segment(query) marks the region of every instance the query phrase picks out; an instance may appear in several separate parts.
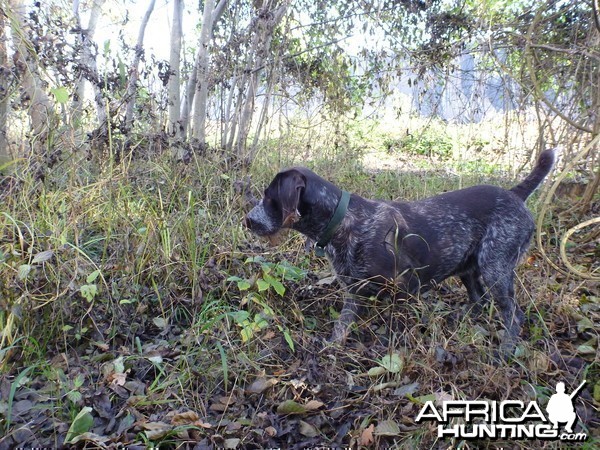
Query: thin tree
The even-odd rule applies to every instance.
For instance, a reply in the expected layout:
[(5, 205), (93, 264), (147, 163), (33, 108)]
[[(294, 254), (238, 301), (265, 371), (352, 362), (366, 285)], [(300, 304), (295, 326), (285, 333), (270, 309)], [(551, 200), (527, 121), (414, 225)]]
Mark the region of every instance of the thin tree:
[(155, 0), (151, 0), (140, 25), (137, 41), (135, 48), (135, 55), (129, 73), (129, 78), (126, 93), (126, 97), (125, 129), (129, 132), (132, 128), (134, 116), (134, 110), (136, 98), (136, 94), (137, 82), (139, 78), (139, 64), (144, 51), (143, 46), (145, 31), (149, 20), (154, 8)]
[[(258, 12), (258, 16), (256, 20), (256, 29), (249, 52), (249, 57), (240, 88), (245, 89), (244, 95), (238, 99), (240, 107), (237, 138), (235, 148), (238, 158), (245, 157), (246, 144), (254, 111), (259, 79), (267, 58), (269, 54), (274, 31), (285, 15), (290, 4), (290, 0), (286, 0), (279, 4), (277, 0), (264, 0), (263, 7)], [(233, 139), (233, 133), (230, 138)]]
[(0, 10), (0, 167), (9, 160), (9, 156), (7, 130), (7, 119), (9, 95), (9, 78), (7, 73), (8, 62), (6, 40), (6, 28), (4, 11)]
[(79, 74), (75, 86), (75, 93), (72, 104), (73, 108), (72, 117), (77, 119), (81, 116), (86, 80), (90, 81), (93, 89), (97, 118), (100, 130), (106, 131), (107, 119), (106, 106), (102, 95), (103, 89), (102, 82), (98, 74), (96, 56), (94, 53), (95, 45), (93, 40), (97, 24), (101, 14), (102, 7), (106, 0), (94, 0), (92, 4), (87, 26), (84, 30), (80, 16), (80, 0), (73, 0), (73, 13), (77, 35), (78, 43), (80, 47), (79, 66)]
[[(227, 4), (228, 0), (222, 0), (215, 6), (214, 0), (207, 0), (204, 5), (202, 24), (199, 42), (193, 68), (186, 86), (186, 90), (181, 109), (181, 133), (185, 136), (189, 130), (192, 107), (194, 104), (193, 132), (193, 136), (204, 144), (205, 136), (205, 118), (206, 114), (207, 90), (205, 96), (203, 92), (203, 86), (207, 88), (210, 40), (213, 38), (215, 24), (220, 20)], [(200, 92), (201, 99), (195, 99)]]
[(44, 89), (39, 72), (39, 66), (37, 56), (34, 51), (34, 47), (28, 39), (28, 30), (27, 11), (24, 0), (10, 0), (9, 2), (12, 12), (9, 16), (14, 48), (13, 58), (23, 94), (28, 103), (28, 112), (30, 119), (32, 137), (31, 142), (33, 152), (38, 153), (42, 150), (55, 121), (55, 116), (53, 105)]
[(168, 86), (168, 117), (167, 132), (171, 135), (180, 135), (180, 124), (180, 67), (182, 39), (182, 17), (184, 4), (184, 0), (174, 0), (173, 5), (173, 22), (171, 30), (171, 43), (169, 63), (171, 72), (169, 77)]

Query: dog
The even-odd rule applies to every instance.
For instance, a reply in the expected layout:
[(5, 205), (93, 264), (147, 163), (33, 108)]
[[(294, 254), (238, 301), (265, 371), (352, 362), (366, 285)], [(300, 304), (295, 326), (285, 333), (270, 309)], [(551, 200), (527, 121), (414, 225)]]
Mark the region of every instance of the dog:
[(501, 344), (501, 353), (513, 353), (524, 316), (514, 297), (514, 269), (528, 247), (535, 228), (532, 216), (524, 202), (551, 171), (556, 158), (555, 149), (541, 153), (532, 172), (519, 184), (509, 190), (490, 185), (478, 185), (411, 202), (370, 200), (343, 190), (306, 168), (296, 167), (278, 173), (264, 192), (263, 198), (244, 218), (244, 225), (258, 236), (270, 236), (285, 228), (295, 229), (315, 242), (317, 251), (327, 256), (339, 281), (345, 286), (346, 293), (340, 317), (334, 326), (331, 341), (342, 344), (346, 341), (351, 324), (356, 318), (359, 297), (379, 296), (391, 290), (394, 297), (406, 298), (451, 276), (458, 276), (467, 289), (469, 299), (479, 308), (492, 297), (496, 303), (507, 332)]

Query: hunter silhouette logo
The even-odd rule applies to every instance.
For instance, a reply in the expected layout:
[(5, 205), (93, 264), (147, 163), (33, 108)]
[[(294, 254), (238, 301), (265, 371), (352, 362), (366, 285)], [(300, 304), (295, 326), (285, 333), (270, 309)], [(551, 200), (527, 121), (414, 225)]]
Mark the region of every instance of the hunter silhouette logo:
[(566, 423), (565, 431), (568, 433), (573, 433), (572, 427), (576, 423), (577, 417), (572, 401), (586, 383), (585, 379), (569, 396), (565, 392), (565, 384), (562, 382), (558, 382), (556, 386), (556, 394), (553, 394), (550, 398), (546, 410), (547, 411), (549, 420), (553, 423), (553, 429), (558, 429), (558, 423)]
[[(480, 400), (468, 401), (458, 400), (444, 401), (438, 410), (433, 401), (427, 401), (415, 419), (416, 423), (428, 420), (437, 422), (438, 434), (439, 438), (447, 437), (469, 439), (515, 439), (577, 441), (584, 441), (588, 438), (586, 432), (574, 433), (573, 429), (577, 419), (573, 401), (586, 383), (585, 379), (570, 395), (565, 393), (565, 385), (562, 381), (556, 384), (556, 393), (551, 396), (546, 407), (546, 415), (536, 401), (525, 402), (517, 400), (494, 401)], [(560, 430), (559, 424), (565, 424), (564, 431)]]

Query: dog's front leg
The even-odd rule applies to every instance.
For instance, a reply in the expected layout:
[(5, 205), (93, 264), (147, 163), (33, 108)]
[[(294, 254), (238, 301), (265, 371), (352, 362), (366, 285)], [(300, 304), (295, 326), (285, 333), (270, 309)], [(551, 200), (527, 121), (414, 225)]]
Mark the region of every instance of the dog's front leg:
[(338, 319), (334, 326), (332, 334), (330, 338), (330, 342), (341, 344), (345, 343), (349, 334), (351, 325), (355, 321), (358, 309), (358, 303), (356, 295), (351, 293), (346, 293), (342, 310)]

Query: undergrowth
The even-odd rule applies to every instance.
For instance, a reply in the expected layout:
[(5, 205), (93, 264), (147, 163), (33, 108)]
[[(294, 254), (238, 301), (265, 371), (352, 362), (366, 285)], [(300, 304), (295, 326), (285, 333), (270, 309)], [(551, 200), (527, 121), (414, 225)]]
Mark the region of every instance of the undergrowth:
[[(501, 327), (492, 304), (483, 317), (470, 317), (465, 291), (454, 281), (402, 304), (364, 299), (365, 311), (347, 348), (336, 348), (325, 341), (338, 314), (343, 293), (325, 263), (305, 251), (303, 238), (293, 233), (283, 236), (278, 247), (270, 247), (244, 230), (240, 222), (252, 196), (257, 196), (280, 167), (303, 162), (346, 189), (371, 197), (415, 199), (480, 182), (482, 173), (451, 176), (423, 171), (371, 170), (361, 165), (362, 148), (350, 146), (351, 157), (339, 152), (330, 159), (302, 159), (302, 146), (274, 164), (268, 144), (250, 171), (232, 170), (224, 155), (214, 150), (183, 165), (166, 153), (149, 158), (108, 160), (95, 166), (75, 155), (55, 173), (48, 171), (43, 181), (27, 170), (27, 161), (20, 161), (2, 182), (0, 214), (0, 358), (4, 376), (0, 384), (0, 444), (59, 445), (78, 442), (101, 446), (117, 442), (173, 447), (199, 442), (209, 446), (243, 449), (304, 443), (312, 445), (395, 446), (399, 448), (442, 448), (433, 428), (413, 424), (418, 408), (427, 399), (510, 399), (548, 398), (555, 376), (570, 383), (586, 375), (591, 386), (600, 386), (596, 331), (598, 298), (592, 287), (556, 276), (534, 250), (518, 271), (517, 296), (529, 316), (526, 337), (513, 361), (498, 364), (489, 358), (500, 339)], [(598, 426), (591, 414), (581, 421), (591, 430)], [(31, 434), (23, 432), (23, 422), (34, 423)], [(588, 390), (586, 412), (594, 404)], [(478, 447), (502, 445), (483, 441)], [(464, 442), (453, 443), (464, 448), (475, 448)]]

